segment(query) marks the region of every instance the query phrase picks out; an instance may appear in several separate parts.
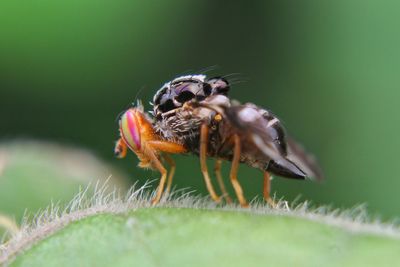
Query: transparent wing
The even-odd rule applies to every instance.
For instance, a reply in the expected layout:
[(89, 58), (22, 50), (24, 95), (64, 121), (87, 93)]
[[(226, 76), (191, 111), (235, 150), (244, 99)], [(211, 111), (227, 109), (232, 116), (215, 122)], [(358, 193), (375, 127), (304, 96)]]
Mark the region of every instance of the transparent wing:
[(287, 144), (288, 154), (287, 158), (288, 158), (298, 166), (306, 173), (307, 177), (313, 178), (317, 180), (323, 180), (324, 175), (314, 155), (306, 152), (303, 146), (291, 138), (287, 138)]
[(297, 143), (290, 138), (286, 138), (283, 127), (279, 120), (271, 113), (250, 103), (242, 105), (234, 101), (230, 101), (226, 96), (211, 96), (197, 105), (199, 105), (214, 110), (224, 116), (238, 131), (251, 139), (254, 144), (266, 157), (266, 161), (271, 160), (267, 170), (280, 175), (290, 178), (314, 178), (317, 180), (321, 180), (323, 176), (320, 168), (314, 157), (306, 153), (302, 146)]
[(247, 104), (245, 105), (235, 105), (225, 110), (227, 117), (236, 128), (250, 138), (258, 149), (265, 155), (267, 160), (271, 160), (269, 165), (267, 166), (267, 170), (279, 175), (290, 178), (304, 179), (308, 175), (298, 165), (286, 157), (287, 153), (287, 143), (286, 145), (284, 130), (278, 119), (274, 116), (267, 116), (266, 111), (251, 104)]

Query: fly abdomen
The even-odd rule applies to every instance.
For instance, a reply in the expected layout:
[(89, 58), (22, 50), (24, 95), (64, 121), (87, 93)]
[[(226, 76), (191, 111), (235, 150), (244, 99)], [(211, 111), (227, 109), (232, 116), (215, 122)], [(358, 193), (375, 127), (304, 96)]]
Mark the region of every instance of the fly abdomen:
[(289, 178), (298, 179), (305, 179), (306, 175), (299, 167), (289, 160), (285, 160), (281, 161), (277, 160), (271, 160), (267, 166), (266, 166), (265, 170), (277, 175)]

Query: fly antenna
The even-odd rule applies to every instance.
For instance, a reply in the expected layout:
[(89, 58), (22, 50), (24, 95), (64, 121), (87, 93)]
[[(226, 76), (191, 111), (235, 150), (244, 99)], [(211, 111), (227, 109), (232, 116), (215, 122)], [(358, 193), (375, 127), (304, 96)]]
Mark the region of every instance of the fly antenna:
[(135, 96), (134, 101), (132, 103), (134, 106), (134, 103), (139, 101), (138, 98), (144, 89), (146, 89), (145, 85), (144, 87), (143, 85), (138, 91)]
[(139, 106), (143, 107), (141, 100), (138, 99), (138, 98), (143, 91), (143, 90), (147, 88), (144, 86), (142, 86), (137, 92), (136, 94), (133, 102), (131, 102), (131, 104), (126, 105), (124, 109), (120, 112), (118, 114), (116, 117), (115, 122), (118, 122), (123, 113), (130, 107), (135, 105), (135, 101), (137, 104), (139, 108)]

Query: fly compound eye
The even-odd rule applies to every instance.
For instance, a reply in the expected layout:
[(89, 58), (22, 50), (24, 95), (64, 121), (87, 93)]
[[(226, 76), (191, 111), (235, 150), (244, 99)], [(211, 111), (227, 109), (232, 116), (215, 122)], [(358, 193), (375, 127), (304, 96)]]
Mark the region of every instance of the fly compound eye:
[(211, 94), (213, 95), (218, 94), (227, 95), (230, 88), (229, 82), (224, 78), (220, 77), (217, 77), (209, 79), (207, 83), (208, 83), (212, 90)]
[(125, 142), (132, 150), (136, 151), (141, 149), (140, 121), (138, 116), (138, 111), (135, 109), (128, 109), (122, 116), (120, 122), (120, 129), (122, 137)]

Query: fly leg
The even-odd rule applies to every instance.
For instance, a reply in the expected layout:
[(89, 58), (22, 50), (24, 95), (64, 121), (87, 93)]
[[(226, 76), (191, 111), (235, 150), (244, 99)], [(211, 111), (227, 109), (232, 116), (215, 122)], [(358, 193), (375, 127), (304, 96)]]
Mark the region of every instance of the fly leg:
[(173, 177), (175, 173), (176, 167), (175, 161), (167, 154), (164, 154), (163, 157), (170, 167), (169, 173), (168, 175), (167, 182), (166, 193), (169, 193), (171, 189)]
[(150, 151), (147, 153), (152, 162), (152, 164), (161, 174), (161, 176), (158, 188), (157, 187), (156, 196), (151, 200), (152, 205), (154, 205), (158, 204), (161, 198), (164, 188), (165, 183), (167, 178), (167, 171), (157, 157), (153, 152)]
[(114, 153), (117, 158), (124, 158), (126, 156), (127, 152), (127, 146), (124, 141), (121, 138), (117, 140), (114, 150)]
[[(152, 205), (158, 204), (160, 200), (162, 195), (167, 178), (167, 171), (158, 158), (150, 148), (144, 152), (149, 158), (152, 163), (152, 166), (158, 170), (161, 174), (161, 178), (156, 193), (156, 195), (152, 201)], [(186, 149), (182, 145), (165, 141), (161, 141), (157, 140), (158, 141), (148, 141), (147, 145), (154, 149), (162, 152), (171, 153), (185, 153)], [(170, 159), (168, 155), (164, 155), (164, 159), (171, 165), (171, 169), (170, 174), (168, 179), (172, 182), (172, 178), (175, 171), (175, 164), (171, 158)], [(171, 161), (168, 160), (171, 159)]]
[(232, 200), (227, 191), (221, 174), (221, 169), (222, 161), (221, 159), (217, 159), (215, 163), (214, 170), (218, 183), (226, 202), (230, 204), (231, 202), (232, 204)]
[(236, 134), (233, 136), (234, 140), (234, 152), (233, 156), (231, 169), (230, 174), (230, 179), (235, 191), (239, 201), (242, 207), (249, 207), (249, 206), (243, 194), (243, 191), (241, 186), (237, 179), (237, 174), (240, 161), (241, 149), (241, 145), (239, 136)]
[(207, 189), (211, 197), (215, 202), (219, 203), (221, 199), (216, 193), (211, 182), (210, 176), (209, 175), (207, 166), (206, 161), (207, 154), (208, 134), (208, 128), (206, 124), (202, 124), (201, 126), (200, 137), (200, 159), (201, 169), (203, 176), (204, 177)]
[(269, 173), (265, 171), (264, 170), (263, 177), (264, 175), (263, 190), (263, 195), (264, 199), (270, 206), (274, 207), (278, 206), (276, 204), (270, 196), (271, 182), (271, 177)]

